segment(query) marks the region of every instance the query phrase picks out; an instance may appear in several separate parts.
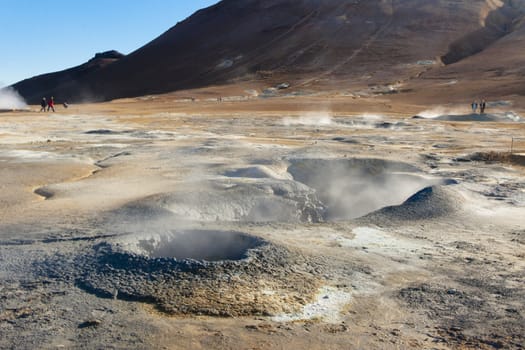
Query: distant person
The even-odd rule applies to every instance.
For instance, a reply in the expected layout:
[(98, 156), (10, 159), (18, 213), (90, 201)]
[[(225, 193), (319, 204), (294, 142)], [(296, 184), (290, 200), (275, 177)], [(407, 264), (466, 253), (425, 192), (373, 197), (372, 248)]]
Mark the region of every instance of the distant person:
[(51, 110), (50, 109), (54, 112), (55, 112), (54, 103), (54, 97), (51, 97), (49, 101), (48, 102), (47, 106), (47, 111)]
[(483, 98), (480, 102), (480, 114), (484, 114), (485, 113), (486, 103), (486, 102)]
[(472, 113), (476, 113), (477, 111), (478, 105), (477, 101), (473, 101), (471, 105), (472, 111)]
[(43, 97), (41, 101), (41, 107), (40, 112), (45, 112), (46, 110), (47, 105), (47, 101), (45, 97)]

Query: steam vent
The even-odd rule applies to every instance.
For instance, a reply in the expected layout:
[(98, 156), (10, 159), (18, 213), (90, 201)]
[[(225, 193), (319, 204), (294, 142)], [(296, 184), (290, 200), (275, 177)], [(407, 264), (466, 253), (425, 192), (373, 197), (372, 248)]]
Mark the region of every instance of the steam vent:
[[(129, 204), (109, 214), (107, 227), (120, 234), (93, 246), (90, 253), (76, 257), (73, 265), (60, 259), (49, 261), (44, 272), (48, 276), (75, 280), (78, 287), (100, 297), (151, 303), (165, 313), (223, 316), (288, 314), (297, 312), (313, 299), (319, 287), (323, 285), (323, 272), (327, 265), (319, 260), (246, 232), (205, 227), (235, 225), (263, 225), (267, 223), (283, 224), (349, 221), (375, 212), (380, 216), (383, 208), (398, 206), (421, 197), (427, 202), (430, 196), (415, 196), (419, 193), (433, 192), (430, 187), (440, 181), (425, 179), (418, 169), (406, 164), (375, 159), (290, 159), (285, 166), (255, 165), (249, 168), (228, 169), (206, 186), (201, 183), (187, 186), (184, 190), (151, 197)], [(198, 222), (204, 228), (194, 229)], [(425, 208), (418, 202), (416, 206)]]
[(74, 278), (77, 287), (103, 298), (115, 298), (123, 300), (151, 303), (160, 311), (170, 314), (187, 314), (217, 316), (272, 315), (297, 311), (314, 293), (320, 281), (313, 272), (314, 266), (303, 256), (256, 237), (241, 232), (225, 231), (192, 230), (151, 236), (143, 235), (129, 235), (95, 245), (90, 254), (78, 256), (73, 264), (58, 260), (48, 261), (44, 273), (48, 276), (61, 279)]

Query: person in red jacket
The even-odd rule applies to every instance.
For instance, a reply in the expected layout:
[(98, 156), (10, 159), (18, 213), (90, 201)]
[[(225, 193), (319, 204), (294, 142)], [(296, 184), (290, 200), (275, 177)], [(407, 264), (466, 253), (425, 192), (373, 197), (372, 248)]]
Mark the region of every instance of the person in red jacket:
[(51, 109), (52, 109), (54, 113), (55, 112), (54, 105), (54, 97), (51, 97), (48, 102), (47, 112), (48, 111)]

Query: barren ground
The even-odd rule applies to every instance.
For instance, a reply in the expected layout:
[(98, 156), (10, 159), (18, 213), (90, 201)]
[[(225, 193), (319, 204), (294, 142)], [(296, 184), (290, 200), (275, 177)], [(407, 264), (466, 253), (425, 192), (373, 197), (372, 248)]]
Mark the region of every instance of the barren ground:
[(216, 91), (212, 89), (90, 105), (75, 105), (52, 114), (31, 112), (0, 113), (0, 348), (284, 349), (289, 348), (332, 349), (392, 348), (435, 349), (523, 349), (525, 329), (525, 170), (522, 156), (508, 156), (513, 136), (515, 153), (525, 152), (525, 125), (521, 99), (489, 106), (489, 118), (468, 117), (468, 106), (447, 104), (446, 109), (388, 96), (354, 98), (340, 94), (258, 99), (239, 91)]

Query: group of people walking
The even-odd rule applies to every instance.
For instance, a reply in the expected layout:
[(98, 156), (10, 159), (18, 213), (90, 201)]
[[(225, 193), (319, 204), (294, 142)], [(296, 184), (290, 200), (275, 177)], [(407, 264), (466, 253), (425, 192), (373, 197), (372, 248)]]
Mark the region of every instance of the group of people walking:
[[(40, 112), (44, 112), (47, 110), (48, 111), (53, 110), (51, 111), (55, 112), (55, 107), (54, 109), (55, 103), (54, 98), (52, 95), (48, 101), (45, 97), (42, 98), (41, 103), (41, 107)], [(69, 106), (67, 102), (62, 103), (63, 107), (67, 109)]]
[(485, 113), (486, 105), (486, 101), (483, 99), (479, 101), (479, 104), (477, 101), (473, 101), (471, 105), (473, 114), (474, 113), (477, 113), (478, 107), (479, 107), (480, 114), (484, 114)]
[(43, 97), (41, 103), (41, 107), (40, 112), (45, 112), (47, 107), (47, 111), (53, 110), (51, 111), (55, 112), (54, 103), (54, 98), (53, 96), (48, 100), (47, 101), (45, 97)]

